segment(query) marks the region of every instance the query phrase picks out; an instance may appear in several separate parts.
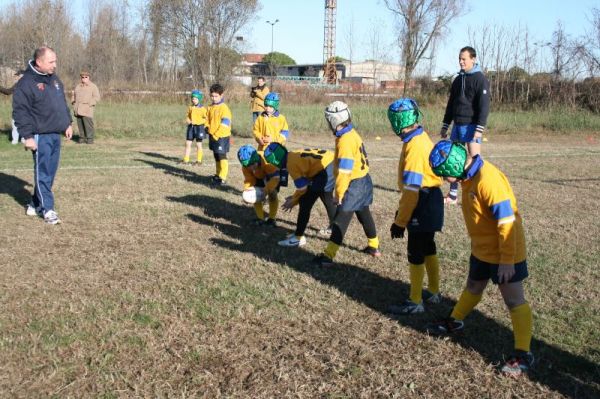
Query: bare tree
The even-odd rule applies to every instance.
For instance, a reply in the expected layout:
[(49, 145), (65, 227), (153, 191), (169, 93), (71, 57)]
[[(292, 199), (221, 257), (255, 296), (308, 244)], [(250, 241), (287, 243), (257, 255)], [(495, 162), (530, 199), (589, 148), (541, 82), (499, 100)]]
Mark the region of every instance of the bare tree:
[(442, 38), (448, 28), (449, 22), (463, 13), (464, 0), (385, 0), (385, 5), (396, 17), (398, 32), (398, 42), (402, 49), (402, 57), (404, 61), (404, 94), (406, 94), (412, 74), (421, 59), (434, 40)]
[(600, 9), (594, 7), (591, 12), (591, 28), (580, 41), (577, 46), (577, 51), (583, 58), (590, 76), (595, 76), (600, 73)]

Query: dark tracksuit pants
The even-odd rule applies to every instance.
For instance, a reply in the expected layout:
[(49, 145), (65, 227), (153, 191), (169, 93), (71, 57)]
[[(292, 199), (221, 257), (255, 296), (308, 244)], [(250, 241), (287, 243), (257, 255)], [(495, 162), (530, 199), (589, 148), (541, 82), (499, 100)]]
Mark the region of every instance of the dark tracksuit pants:
[(34, 191), (32, 197), (32, 203), (36, 208), (40, 208), (45, 212), (50, 210), (54, 210), (54, 197), (52, 191), (54, 180), (59, 165), (61, 146), (61, 137), (59, 133), (48, 133), (34, 136), (37, 142), (37, 150), (33, 152), (34, 170)]
[(330, 226), (335, 216), (336, 208), (333, 199), (333, 192), (315, 191), (308, 189), (306, 193), (299, 198), (299, 211), (297, 219), (297, 225), (295, 235), (299, 237), (303, 235), (310, 218), (310, 214), (316, 200), (320, 198), (326, 209), (328, 217), (328, 226)]

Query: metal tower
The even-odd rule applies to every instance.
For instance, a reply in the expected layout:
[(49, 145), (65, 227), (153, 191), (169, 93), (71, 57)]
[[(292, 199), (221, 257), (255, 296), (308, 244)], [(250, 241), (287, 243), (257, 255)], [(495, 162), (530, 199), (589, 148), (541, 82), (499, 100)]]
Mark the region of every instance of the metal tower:
[(335, 56), (336, 20), (336, 12), (337, 0), (325, 0), (324, 38), (323, 56), (324, 74), (324, 81), (329, 84), (337, 84), (337, 75), (335, 63)]

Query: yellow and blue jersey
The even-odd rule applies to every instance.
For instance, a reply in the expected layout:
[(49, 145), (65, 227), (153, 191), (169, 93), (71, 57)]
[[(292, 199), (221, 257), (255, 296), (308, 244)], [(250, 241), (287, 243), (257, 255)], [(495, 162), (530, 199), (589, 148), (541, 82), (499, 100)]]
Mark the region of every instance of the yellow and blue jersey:
[(208, 134), (215, 140), (226, 137), (231, 135), (232, 114), (228, 106), (222, 101), (216, 104), (212, 104), (208, 107), (207, 120)]
[[(267, 136), (271, 138), (271, 142), (276, 142), (284, 145), (289, 135), (289, 128), (285, 116), (276, 111), (273, 115), (269, 115), (264, 111), (256, 120), (253, 129), (253, 134), (257, 142)], [(267, 146), (258, 144), (258, 151), (263, 151)]]
[(207, 109), (203, 105), (200, 104), (196, 105), (189, 105), (187, 112), (187, 119), (190, 120), (192, 125), (205, 125), (207, 120)]
[(290, 176), (294, 183), (296, 190), (292, 196), (293, 205), (297, 205), (300, 198), (306, 191), (313, 178), (323, 172), (326, 168), (330, 166), (334, 158), (334, 153), (330, 151), (319, 149), (306, 149), (288, 152), (287, 157), (287, 162), (286, 166)]
[(254, 166), (242, 167), (242, 171), (244, 178), (244, 190), (257, 185), (262, 186), (264, 182), (265, 192), (270, 193), (278, 187), (280, 179), (280, 170), (276, 167), (266, 162), (263, 153), (259, 151), (260, 161), (258, 165)]
[(349, 186), (351, 181), (363, 177), (367, 175), (369, 171), (368, 158), (360, 135), (356, 132), (351, 124), (340, 131), (336, 132), (336, 142), (335, 153), (334, 174), (336, 178), (335, 196), (339, 199), (342, 199)]
[(398, 213), (395, 222), (398, 226), (406, 227), (408, 224), (419, 201), (420, 192), (422, 188), (426, 188), (441, 187), (443, 180), (434, 174), (429, 163), (429, 155), (433, 147), (433, 143), (428, 135), (421, 126), (403, 136), (403, 145), (398, 166), (398, 187), (401, 193), (399, 202)]
[(461, 182), (462, 188), (462, 208), (465, 221), (471, 241), (471, 253), (478, 259), (493, 264), (514, 264), (526, 260), (526, 248), (524, 231), (522, 221), (518, 211), (516, 199), (506, 176), (497, 168), (489, 162), (484, 162), (480, 156), (474, 156), (472, 166), (468, 169), (466, 179)]

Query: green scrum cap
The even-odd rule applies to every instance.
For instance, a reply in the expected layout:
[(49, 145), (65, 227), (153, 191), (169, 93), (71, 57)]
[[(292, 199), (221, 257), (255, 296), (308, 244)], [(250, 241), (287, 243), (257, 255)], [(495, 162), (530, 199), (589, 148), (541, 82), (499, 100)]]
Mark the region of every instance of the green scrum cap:
[(287, 155), (287, 150), (284, 146), (277, 142), (273, 142), (266, 147), (264, 152), (264, 156), (267, 163), (271, 164), (279, 168), (284, 165)]
[(466, 162), (468, 157), (466, 148), (461, 144), (453, 142), (449, 140), (442, 140), (436, 144), (430, 154), (429, 160), (432, 170), (437, 176), (446, 177), (452, 177), (460, 179), (464, 178), (465, 174), (464, 171)]
[(402, 130), (415, 124), (416, 123), (420, 122), (421, 116), (418, 106), (415, 100), (408, 98), (400, 98), (391, 104), (388, 109), (388, 118), (391, 124), (392, 128), (396, 135), (400, 135)]

